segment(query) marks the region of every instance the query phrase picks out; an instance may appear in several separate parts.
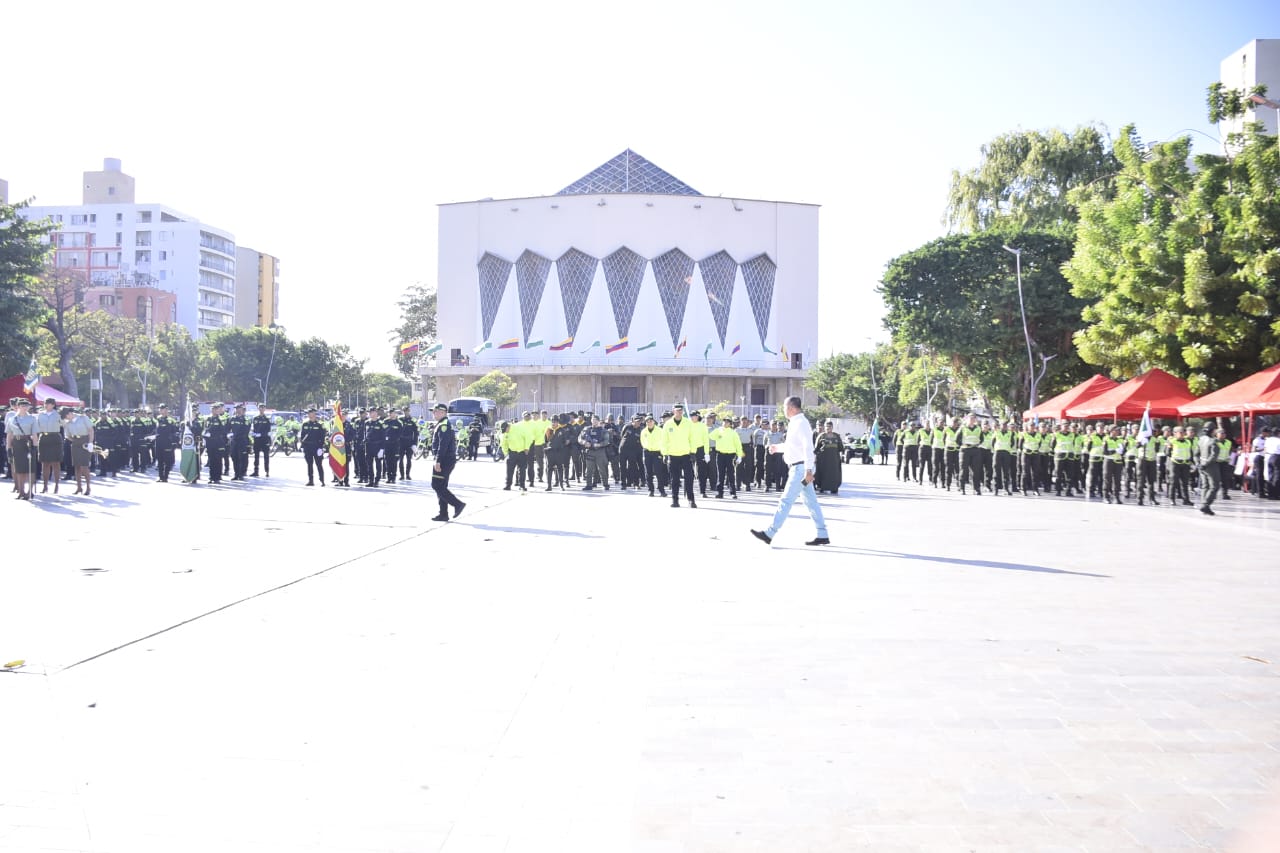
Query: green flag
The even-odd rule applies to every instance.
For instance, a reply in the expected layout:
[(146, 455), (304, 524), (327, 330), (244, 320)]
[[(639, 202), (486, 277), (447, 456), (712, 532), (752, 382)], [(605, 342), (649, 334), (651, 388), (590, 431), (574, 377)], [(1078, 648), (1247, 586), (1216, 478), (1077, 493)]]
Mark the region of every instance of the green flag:
[(433, 355), (439, 352), (443, 349), (443, 343), (437, 343), (425, 350), (425, 355)]
[(200, 464), (195, 445), (195, 438), (191, 430), (192, 412), (190, 401), (188, 402), (185, 414), (181, 444), (180, 473), (186, 483), (194, 482), (198, 478), (200, 470)]
[(487, 341), (482, 344), (478, 346), (473, 349), (473, 353), (478, 354), (483, 351), (487, 349), (492, 348), (493, 345), (491, 341)]
[(712, 343), (708, 343), (704, 350), (704, 359), (708, 358), (713, 345)]
[(528, 349), (543, 346), (545, 342), (541, 339), (537, 340), (526, 343), (525, 348)]
[(644, 345), (636, 349), (637, 352), (648, 350), (657, 346), (657, 340), (655, 339)]
[(581, 351), (582, 354), (592, 349), (597, 348), (601, 346), (601, 341), (597, 339), (585, 350)]

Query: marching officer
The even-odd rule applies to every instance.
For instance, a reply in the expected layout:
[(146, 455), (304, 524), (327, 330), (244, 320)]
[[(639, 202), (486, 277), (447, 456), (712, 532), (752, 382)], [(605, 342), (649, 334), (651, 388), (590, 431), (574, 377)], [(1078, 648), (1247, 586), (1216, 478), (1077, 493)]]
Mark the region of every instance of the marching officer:
[(174, 463), (174, 452), (179, 445), (180, 438), (178, 422), (169, 416), (167, 405), (162, 404), (159, 408), (159, 413), (155, 421), (155, 434), (154, 445), (158, 471), (157, 482), (167, 482)]
[(223, 404), (213, 404), (210, 416), (204, 421), (202, 435), (207, 453), (207, 461), (210, 485), (222, 483), (228, 436), (228, 425), (223, 413)]
[(250, 476), (258, 477), (260, 459), (263, 472), (269, 479), (269, 472), (273, 426), (271, 419), (266, 413), (264, 408), (260, 407), (250, 426), (252, 439), (253, 461), (253, 470)]
[(324, 467), (324, 454), (328, 433), (325, 425), (318, 420), (318, 413), (316, 407), (311, 407), (306, 411), (307, 418), (302, 424), (300, 436), (300, 444), (306, 463), (308, 480), (306, 486), (313, 486), (313, 467), (322, 487), (325, 486)]

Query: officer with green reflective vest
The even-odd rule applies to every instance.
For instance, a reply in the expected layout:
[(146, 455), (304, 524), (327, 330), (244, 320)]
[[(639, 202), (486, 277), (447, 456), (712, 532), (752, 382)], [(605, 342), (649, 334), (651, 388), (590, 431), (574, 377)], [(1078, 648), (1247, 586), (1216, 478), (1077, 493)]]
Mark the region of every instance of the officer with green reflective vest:
[(965, 494), (967, 486), (971, 478), (975, 495), (981, 495), (982, 471), (981, 456), (982, 430), (978, 423), (975, 415), (970, 414), (962, 425), (955, 432), (955, 440), (960, 448), (959, 452), (960, 472), (958, 485), (961, 494)]
[(935, 488), (943, 484), (946, 465), (945, 456), (946, 433), (947, 427), (940, 417), (933, 427), (931, 439), (932, 451), (932, 460), (931, 481)]
[(1157, 465), (1164, 440), (1160, 434), (1156, 433), (1147, 438), (1145, 442), (1139, 444), (1138, 473), (1138, 505), (1144, 505), (1144, 497), (1148, 499), (1151, 505), (1155, 506), (1159, 505), (1156, 495), (1156, 488), (1158, 481)]
[(1185, 433), (1183, 427), (1174, 427), (1172, 440), (1167, 444), (1171, 469), (1171, 503), (1181, 503), (1186, 506), (1192, 505), (1190, 498), (1190, 475), (1194, 452), (1194, 443)]
[(1065, 487), (1067, 497), (1074, 497), (1070, 468), (1074, 445), (1073, 437), (1067, 424), (1062, 422), (1058, 427), (1058, 431), (1053, 434), (1053, 478), (1055, 495), (1062, 496)]
[(949, 492), (953, 482), (959, 483), (959, 466), (960, 458), (959, 451), (960, 421), (958, 417), (953, 417), (949, 423), (943, 428), (945, 458), (945, 470), (943, 481), (945, 489)]
[(1037, 496), (1040, 494), (1036, 471), (1037, 465), (1036, 457), (1039, 453), (1042, 441), (1040, 432), (1034, 425), (1026, 423), (1019, 442), (1022, 489), (1024, 496), (1029, 495), (1034, 492)]
[(901, 451), (896, 454), (896, 463), (895, 478), (901, 481), (915, 478), (916, 469), (918, 462), (918, 447), (916, 441), (916, 430), (910, 422), (903, 421), (895, 437), (895, 445)]
[(1124, 437), (1125, 442), (1124, 463), (1124, 476), (1125, 498), (1131, 498), (1133, 489), (1137, 482), (1137, 462), (1140, 455), (1140, 450), (1137, 439), (1137, 425), (1131, 425)]
[(677, 404), (672, 407), (672, 418), (662, 425), (662, 442), (663, 452), (667, 456), (671, 482), (672, 507), (678, 507), (681, 483), (683, 478), (688, 505), (692, 508), (696, 508), (694, 493), (695, 475), (693, 465), (693, 455), (696, 443), (691, 421), (685, 418), (683, 405)]
[(1226, 435), (1224, 429), (1218, 429), (1215, 433), (1217, 454), (1216, 460), (1218, 464), (1221, 484), (1219, 493), (1223, 500), (1231, 500), (1227, 488), (1233, 483), (1234, 473), (1231, 456), (1235, 445)]
[(715, 497), (723, 499), (725, 486), (728, 485), (732, 498), (737, 499), (738, 495), (734, 473), (735, 467), (745, 454), (736, 430), (726, 425), (720, 425), (709, 435), (714, 442), (713, 461), (718, 471), (718, 488)]
[(982, 484), (990, 491), (993, 487), (993, 472), (994, 436), (995, 428), (990, 421), (984, 421), (981, 426), (982, 430), (982, 439), (980, 445), (980, 454), (982, 474)]
[(1086, 449), (1087, 471), (1086, 480), (1087, 494), (1089, 498), (1102, 497), (1103, 483), (1103, 460), (1105, 456), (1106, 446), (1105, 437), (1101, 426), (1091, 427), (1087, 437)]
[(1014, 452), (1016, 437), (1012, 422), (1001, 423), (991, 434), (993, 453), (994, 478), (993, 489), (996, 495), (1003, 488), (1007, 495), (1011, 495), (1014, 484), (1015, 471)]
[(933, 431), (932, 425), (926, 423), (916, 430), (918, 465), (915, 479), (917, 484), (922, 484), (927, 476), (931, 483), (933, 479), (932, 449)]
[(1112, 427), (1103, 440), (1103, 472), (1104, 498), (1108, 504), (1113, 503), (1122, 504), (1120, 493), (1126, 443), (1121, 427), (1117, 425)]

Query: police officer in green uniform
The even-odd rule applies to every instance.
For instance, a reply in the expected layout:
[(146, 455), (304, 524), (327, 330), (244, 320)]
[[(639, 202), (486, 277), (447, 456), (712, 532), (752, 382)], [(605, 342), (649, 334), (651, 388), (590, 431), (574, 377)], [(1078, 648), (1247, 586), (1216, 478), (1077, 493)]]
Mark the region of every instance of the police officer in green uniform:
[[(959, 447), (959, 455), (960, 473), (958, 485), (961, 494), (965, 494), (967, 486), (971, 478), (975, 495), (981, 495), (982, 472), (981, 455), (982, 432), (975, 415), (971, 414), (966, 417), (965, 423), (956, 430), (955, 438)], [(948, 477), (948, 490), (950, 486), (950, 471)]]

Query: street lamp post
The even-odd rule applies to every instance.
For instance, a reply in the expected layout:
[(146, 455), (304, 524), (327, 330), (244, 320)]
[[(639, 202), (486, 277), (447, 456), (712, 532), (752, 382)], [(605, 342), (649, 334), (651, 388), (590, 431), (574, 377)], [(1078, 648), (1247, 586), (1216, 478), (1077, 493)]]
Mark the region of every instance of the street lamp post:
[(1021, 249), (1005, 245), (1001, 247), (1015, 256), (1017, 288), (1019, 299), (1019, 305), (1027, 351), (1029, 371), (1028, 375), (1030, 398), (1029, 409), (1034, 409), (1037, 404), (1037, 388), (1038, 378), (1036, 374), (1024, 303), (1020, 261)]
[(278, 340), (277, 331), (283, 328), (275, 323), (271, 323), (268, 328), (271, 332), (272, 338), (272, 347), (267, 370), (265, 382), (259, 380), (260, 387), (263, 399), (262, 406), (265, 409), (268, 403), (269, 384), (274, 361), (274, 357)]
[(1278, 144), (1280, 144), (1280, 103), (1266, 98), (1261, 95), (1254, 94), (1249, 96), (1249, 100), (1256, 105), (1268, 107), (1277, 111), (1277, 136)]
[(872, 349), (869, 356), (870, 375), (873, 391), (873, 398), (875, 421), (878, 422), (880, 415), (880, 405), (874, 369), (875, 345), (871, 338), (868, 337), (864, 339), (872, 343)]

